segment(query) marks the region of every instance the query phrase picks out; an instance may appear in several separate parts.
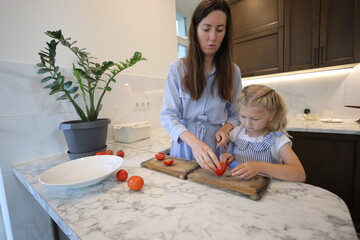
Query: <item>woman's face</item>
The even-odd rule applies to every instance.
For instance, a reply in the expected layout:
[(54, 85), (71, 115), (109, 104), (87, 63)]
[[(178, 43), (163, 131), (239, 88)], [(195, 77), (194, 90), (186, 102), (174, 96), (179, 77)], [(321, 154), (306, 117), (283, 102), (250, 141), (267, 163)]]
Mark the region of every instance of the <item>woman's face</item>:
[(219, 10), (217, 10), (209, 13), (199, 24), (197, 28), (197, 34), (199, 42), (200, 47), (206, 58), (207, 57), (213, 57), (220, 47), (225, 35), (226, 31), (226, 25), (227, 17), (225, 13)]

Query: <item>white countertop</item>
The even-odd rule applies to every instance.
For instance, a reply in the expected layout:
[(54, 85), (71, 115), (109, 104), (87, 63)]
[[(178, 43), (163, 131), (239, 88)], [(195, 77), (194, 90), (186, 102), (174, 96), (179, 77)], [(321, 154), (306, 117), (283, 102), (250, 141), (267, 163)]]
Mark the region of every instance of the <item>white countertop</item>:
[(13, 165), (13, 171), (21, 182), (70, 239), (98, 240), (123, 239), (229, 239), (344, 239), (357, 240), (355, 230), (348, 210), (344, 202), (337, 196), (326, 190), (308, 184), (279, 181), (273, 179), (267, 192), (261, 200), (254, 201), (186, 180), (180, 179), (144, 168), (139, 167), (141, 162), (154, 157), (154, 153), (168, 148), (172, 142), (164, 130), (154, 131), (151, 138), (131, 144), (123, 144), (112, 142), (108, 144), (108, 149), (116, 150), (123, 149), (125, 153), (123, 168), (129, 172), (129, 176), (138, 175), (144, 178), (145, 186), (138, 192), (130, 190), (124, 182), (116, 181), (115, 173), (96, 185), (78, 189), (54, 188), (40, 184), (38, 180), (39, 175), (51, 167), (69, 160), (68, 155), (62, 154), (21, 163)]
[(312, 132), (329, 133), (344, 134), (349, 134), (360, 135), (360, 124), (358, 123), (353, 119), (343, 119), (344, 121), (340, 123), (333, 123), (323, 122), (319, 120), (311, 121), (291, 119), (288, 122), (287, 130), (289, 131)]

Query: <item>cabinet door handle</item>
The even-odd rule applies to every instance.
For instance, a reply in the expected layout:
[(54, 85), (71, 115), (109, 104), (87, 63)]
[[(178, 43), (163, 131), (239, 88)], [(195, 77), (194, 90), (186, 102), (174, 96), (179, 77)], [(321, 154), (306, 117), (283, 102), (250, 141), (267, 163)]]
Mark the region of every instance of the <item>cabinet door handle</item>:
[(313, 63), (313, 67), (318, 67), (318, 61), (319, 63), (318, 56), (318, 48), (314, 48), (314, 56)]
[(324, 47), (323, 45), (320, 49), (320, 66), (324, 65)]

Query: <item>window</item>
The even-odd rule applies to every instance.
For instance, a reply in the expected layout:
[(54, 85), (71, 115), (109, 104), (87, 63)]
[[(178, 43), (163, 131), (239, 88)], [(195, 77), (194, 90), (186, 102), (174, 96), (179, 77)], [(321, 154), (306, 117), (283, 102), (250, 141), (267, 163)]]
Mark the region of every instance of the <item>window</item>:
[(187, 47), (183, 45), (179, 44), (178, 45), (178, 58), (182, 58), (186, 57), (187, 51)]
[(179, 37), (185, 38), (187, 37), (186, 30), (187, 29), (186, 26), (186, 18), (182, 15), (178, 13), (176, 13), (176, 19), (177, 35)]
[(177, 31), (178, 47), (178, 58), (182, 58), (186, 56), (187, 52), (187, 47), (188, 43), (187, 36), (187, 24), (186, 17), (181, 14), (177, 13), (176, 14), (176, 27)]

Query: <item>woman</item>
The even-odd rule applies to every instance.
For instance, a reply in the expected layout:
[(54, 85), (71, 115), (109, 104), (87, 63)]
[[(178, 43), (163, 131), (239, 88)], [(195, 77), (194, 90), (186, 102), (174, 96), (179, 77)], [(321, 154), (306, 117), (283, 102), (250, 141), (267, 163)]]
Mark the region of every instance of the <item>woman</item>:
[(171, 156), (197, 161), (202, 168), (213, 171), (220, 167), (218, 157), (222, 152), (221, 147), (227, 143), (230, 131), (239, 124), (238, 107), (235, 101), (241, 90), (240, 69), (232, 62), (232, 24), (229, 6), (225, 0), (203, 0), (194, 11), (189, 32), (189, 44), (187, 57), (176, 61), (171, 64), (168, 70), (167, 80), (164, 93), (163, 106), (161, 114), (161, 123), (168, 130), (173, 141), (170, 152)]

